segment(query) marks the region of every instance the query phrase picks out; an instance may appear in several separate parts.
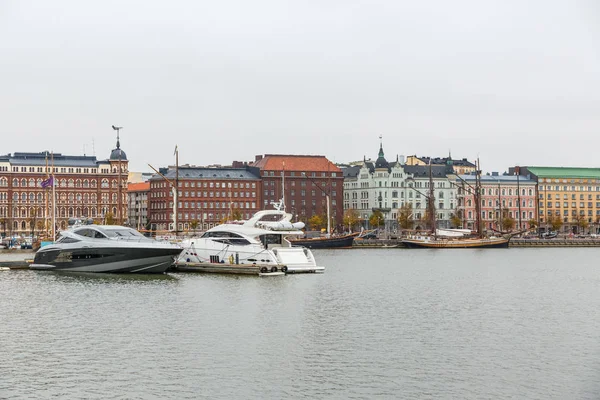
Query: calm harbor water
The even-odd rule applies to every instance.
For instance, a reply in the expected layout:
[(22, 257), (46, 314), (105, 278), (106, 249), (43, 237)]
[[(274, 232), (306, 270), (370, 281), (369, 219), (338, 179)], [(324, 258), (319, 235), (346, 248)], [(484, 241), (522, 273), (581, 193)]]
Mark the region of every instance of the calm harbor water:
[(546, 249), (450, 250), (363, 249), (314, 252), (319, 262), (327, 268), (324, 275), (303, 275), (265, 278), (190, 274), (155, 276), (92, 275), (28, 271), (0, 271), (0, 398), (207, 399), (434, 399), (596, 399), (600, 397), (600, 250), (594, 248)]

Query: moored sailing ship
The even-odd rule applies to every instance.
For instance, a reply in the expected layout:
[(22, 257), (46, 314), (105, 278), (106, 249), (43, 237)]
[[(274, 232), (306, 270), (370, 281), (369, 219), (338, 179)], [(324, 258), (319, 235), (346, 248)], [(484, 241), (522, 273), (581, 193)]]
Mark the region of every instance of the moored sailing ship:
[(485, 237), (483, 233), (481, 217), (480, 201), (481, 187), (480, 179), (481, 171), (477, 162), (475, 185), (474, 189), (476, 213), (476, 231), (473, 233), (461, 229), (449, 230), (440, 230), (436, 229), (434, 198), (434, 192), (430, 164), (430, 176), (428, 201), (428, 211), (432, 230), (430, 235), (409, 236), (401, 241), (408, 248), (507, 248), (509, 245), (510, 237)]

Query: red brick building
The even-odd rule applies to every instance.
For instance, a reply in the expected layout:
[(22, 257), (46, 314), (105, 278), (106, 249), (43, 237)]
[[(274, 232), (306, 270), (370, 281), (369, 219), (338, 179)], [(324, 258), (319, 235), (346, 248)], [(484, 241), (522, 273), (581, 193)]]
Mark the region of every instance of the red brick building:
[(127, 216), (127, 185), (128, 161), (117, 140), (117, 147), (112, 151), (109, 159), (98, 161), (95, 156), (71, 156), (48, 152), (32, 153), (17, 153), (0, 156), (0, 235), (29, 235), (33, 230), (34, 234), (45, 231), (52, 217), (52, 186), (42, 187), (42, 182), (52, 174), (55, 193), (55, 220), (57, 229), (67, 229), (69, 217), (83, 218), (94, 218), (100, 222), (108, 213), (112, 214), (117, 223), (125, 223)]
[[(330, 215), (332, 219), (332, 228), (343, 224), (343, 175), (341, 170), (324, 156), (314, 155), (282, 155), (268, 154), (263, 156), (258, 155), (252, 165), (260, 169), (260, 175), (262, 179), (263, 199), (263, 209), (268, 208), (270, 204), (277, 202), (283, 198), (287, 211), (292, 213), (294, 217), (305, 222), (314, 215), (326, 216), (326, 196), (330, 196)], [(281, 185), (285, 180), (285, 186)]]
[(247, 219), (262, 208), (261, 181), (259, 169), (248, 166), (240, 168), (217, 168), (199, 167), (186, 165), (177, 167), (171, 166), (159, 169), (161, 175), (157, 174), (150, 178), (150, 187), (148, 195), (148, 218), (151, 229), (160, 231), (173, 230), (174, 226), (174, 200), (171, 183), (178, 186), (178, 196), (177, 219), (178, 231), (199, 230), (205, 230), (217, 225), (232, 215), (233, 211), (240, 212), (242, 218)]

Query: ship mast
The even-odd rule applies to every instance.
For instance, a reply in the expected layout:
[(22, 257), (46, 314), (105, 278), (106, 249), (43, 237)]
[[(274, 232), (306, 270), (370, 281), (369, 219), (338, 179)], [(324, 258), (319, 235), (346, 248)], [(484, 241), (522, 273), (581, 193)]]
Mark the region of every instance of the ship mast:
[(434, 200), (435, 202), (434, 186), (432, 173), (431, 158), (429, 161), (429, 186), (428, 207), (429, 217), (431, 228), (431, 232), (435, 239), (436, 233), (436, 224), (435, 207)]
[(474, 197), (475, 201), (476, 225), (476, 232), (478, 237), (483, 238), (483, 233), (481, 215), (481, 171), (480, 166), (479, 159), (477, 159), (476, 167), (475, 184), (476, 184), (475, 189)]

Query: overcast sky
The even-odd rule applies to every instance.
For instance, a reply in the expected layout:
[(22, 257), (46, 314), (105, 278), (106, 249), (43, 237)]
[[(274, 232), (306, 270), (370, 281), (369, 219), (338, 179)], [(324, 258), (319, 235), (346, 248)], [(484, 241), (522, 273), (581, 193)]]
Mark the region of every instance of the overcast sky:
[(279, 0), (160, 1), (0, 0), (0, 153), (49, 150), (74, 155), (84, 153), (106, 159), (116, 140), (111, 124), (123, 126), (121, 143), (130, 160), (130, 170), (149, 171), (148, 162), (156, 167), (174, 164), (173, 148), (178, 144), (181, 164), (227, 164), (234, 160), (250, 160), (263, 153), (324, 154), (337, 163), (376, 157), (381, 134), (388, 161), (399, 155), (427, 155), (474, 159), (479, 157), (484, 171), (502, 171), (513, 165), (583, 166), (600, 167), (600, 5), (597, 0), (400, 1), (304, 0), (296, 2)]

